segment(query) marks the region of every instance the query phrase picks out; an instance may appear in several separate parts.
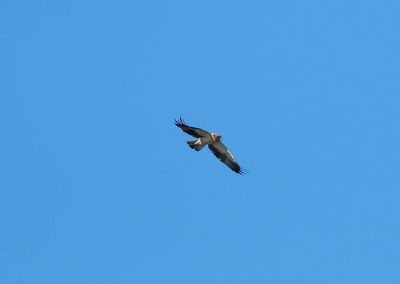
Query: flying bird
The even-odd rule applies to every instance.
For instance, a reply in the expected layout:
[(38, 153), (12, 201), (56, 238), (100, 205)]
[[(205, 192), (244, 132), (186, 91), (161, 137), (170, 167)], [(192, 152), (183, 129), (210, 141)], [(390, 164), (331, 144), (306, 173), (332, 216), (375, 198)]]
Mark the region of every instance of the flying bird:
[(221, 161), (225, 164), (233, 171), (239, 174), (243, 174), (244, 172), (239, 165), (232, 154), (221, 141), (222, 139), (221, 135), (210, 133), (206, 131), (199, 128), (193, 127), (186, 125), (181, 116), (179, 120), (175, 120), (175, 125), (183, 131), (188, 134), (194, 137), (200, 139), (193, 141), (186, 141), (190, 148), (200, 151), (204, 146), (208, 145), (208, 147), (215, 156)]

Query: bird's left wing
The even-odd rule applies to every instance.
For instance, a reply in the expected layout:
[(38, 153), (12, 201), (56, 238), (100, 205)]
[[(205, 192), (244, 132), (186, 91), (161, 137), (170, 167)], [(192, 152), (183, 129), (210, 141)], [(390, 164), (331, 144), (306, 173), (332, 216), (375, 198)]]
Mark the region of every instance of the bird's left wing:
[(244, 173), (232, 154), (226, 147), (222, 142), (217, 142), (208, 145), (209, 148), (215, 156), (230, 168), (230, 169), (239, 174), (243, 174)]
[(175, 125), (180, 128), (186, 133), (196, 138), (201, 138), (206, 137), (210, 135), (210, 133), (199, 128), (189, 126), (185, 124), (184, 120), (180, 117), (180, 119), (179, 120), (175, 120)]

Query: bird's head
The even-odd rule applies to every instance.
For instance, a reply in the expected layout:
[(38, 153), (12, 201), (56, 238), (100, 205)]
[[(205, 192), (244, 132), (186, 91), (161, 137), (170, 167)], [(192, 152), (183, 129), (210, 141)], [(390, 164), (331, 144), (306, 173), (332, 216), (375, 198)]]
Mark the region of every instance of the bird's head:
[(221, 136), (217, 134), (211, 134), (214, 141), (218, 141), (222, 140), (222, 136)]

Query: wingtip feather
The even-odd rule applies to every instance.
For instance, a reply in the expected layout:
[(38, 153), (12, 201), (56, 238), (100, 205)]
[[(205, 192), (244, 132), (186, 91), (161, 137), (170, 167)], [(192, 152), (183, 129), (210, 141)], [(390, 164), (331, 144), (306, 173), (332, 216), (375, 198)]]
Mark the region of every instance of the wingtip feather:
[(175, 119), (175, 125), (179, 127), (180, 126), (185, 125), (185, 123), (182, 117), (180, 115), (179, 119)]
[(240, 174), (241, 175), (249, 174), (249, 171), (247, 169), (239, 168), (239, 169), (236, 173)]

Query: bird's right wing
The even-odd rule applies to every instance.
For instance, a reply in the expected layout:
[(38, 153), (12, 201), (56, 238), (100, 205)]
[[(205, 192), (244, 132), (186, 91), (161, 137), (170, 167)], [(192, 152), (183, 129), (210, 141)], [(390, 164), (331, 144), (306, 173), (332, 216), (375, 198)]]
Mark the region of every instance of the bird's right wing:
[(180, 128), (181, 128), (181, 130), (190, 135), (196, 138), (201, 138), (206, 137), (210, 135), (210, 133), (199, 128), (192, 127), (185, 124), (184, 120), (180, 117), (180, 119), (179, 120), (175, 120), (175, 125)]

